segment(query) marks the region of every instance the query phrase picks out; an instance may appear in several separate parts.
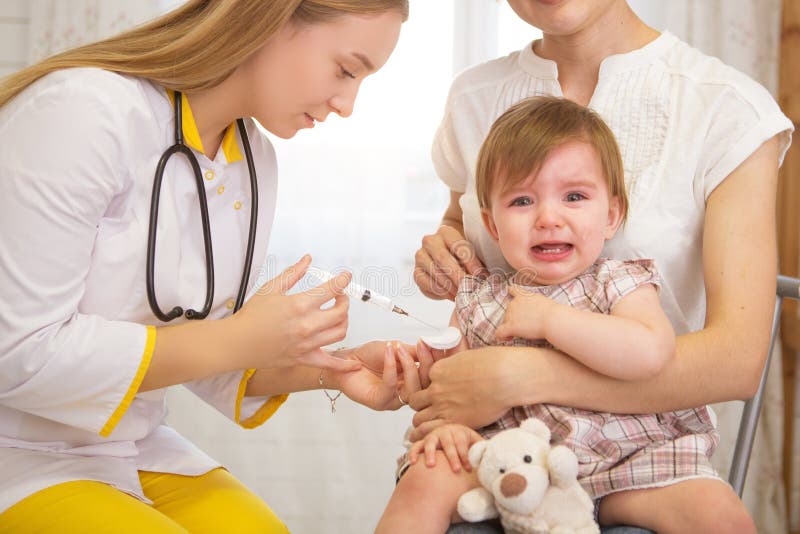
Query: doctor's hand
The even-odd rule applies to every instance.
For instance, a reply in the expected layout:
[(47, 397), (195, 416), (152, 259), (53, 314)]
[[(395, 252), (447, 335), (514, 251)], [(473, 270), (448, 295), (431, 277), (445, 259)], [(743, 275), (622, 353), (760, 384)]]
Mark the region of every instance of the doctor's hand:
[(395, 410), (404, 405), (411, 393), (420, 390), (417, 367), (412, 354), (413, 346), (395, 342), (373, 341), (351, 350), (344, 350), (346, 357), (361, 362), (362, 366), (359, 370), (347, 372), (324, 372), (324, 377), (329, 376), (330, 380), (324, 379), (325, 384), (332, 383), (329, 387), (339, 389), (351, 399), (375, 410)]
[(433, 299), (454, 299), (459, 285), (465, 274), (477, 275), (486, 269), (477, 256), (473, 247), (458, 230), (450, 226), (441, 225), (435, 234), (423, 236), (421, 248), (416, 252), (415, 257), (414, 279), (423, 294)]
[[(341, 273), (327, 282), (303, 292), (290, 295), (286, 294), (304, 275), (312, 259), (306, 255), (297, 263), (263, 285), (238, 313), (229, 318), (235, 325), (237, 340), (248, 344), (242, 348), (250, 354), (247, 367), (264, 368), (289, 367), (299, 365), (305, 365), (334, 370), (356, 370), (362, 365), (356, 360), (336, 358), (320, 347), (342, 341), (347, 333), (349, 299), (342, 291), (350, 283), (351, 273)], [(322, 310), (323, 305), (332, 300), (335, 304)]]

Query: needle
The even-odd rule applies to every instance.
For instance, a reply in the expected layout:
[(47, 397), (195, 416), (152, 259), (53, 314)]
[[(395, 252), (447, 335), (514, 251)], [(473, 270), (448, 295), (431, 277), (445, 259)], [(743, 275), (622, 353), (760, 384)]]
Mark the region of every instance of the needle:
[(418, 322), (430, 328), (436, 330), (440, 329), (431, 324), (417, 317), (410, 314), (401, 308), (395, 305), (392, 310), (395, 313), (406, 316), (417, 321)]

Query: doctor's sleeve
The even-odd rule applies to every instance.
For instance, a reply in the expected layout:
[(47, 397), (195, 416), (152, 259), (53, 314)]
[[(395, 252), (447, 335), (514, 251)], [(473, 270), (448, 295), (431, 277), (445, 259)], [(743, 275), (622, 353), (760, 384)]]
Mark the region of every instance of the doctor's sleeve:
[[(127, 126), (124, 108), (109, 89), (118, 89), (114, 74), (97, 74), (89, 85), (84, 78), (62, 76), (62, 80), (30, 88), (22, 96), (0, 108), (0, 277), (0, 367), (0, 404), (47, 419), (106, 436), (110, 434), (131, 401), (147, 369), (154, 342), (155, 330), (139, 324), (113, 320), (79, 311), (99, 222), (113, 199), (124, 191), (128, 165), (120, 136)], [(126, 291), (109, 280), (109, 291)]]
[(184, 384), (188, 389), (231, 420), (244, 428), (255, 428), (259, 426), (272, 416), (288, 397), (287, 393), (270, 397), (244, 397), (248, 381), (255, 372), (255, 368), (243, 371), (236, 371), (219, 375), (214, 377), (194, 381)]

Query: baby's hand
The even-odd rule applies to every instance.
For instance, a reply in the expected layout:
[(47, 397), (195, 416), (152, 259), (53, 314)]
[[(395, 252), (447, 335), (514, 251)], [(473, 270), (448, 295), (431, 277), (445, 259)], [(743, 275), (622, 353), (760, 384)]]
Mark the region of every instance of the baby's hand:
[(447, 458), (453, 472), (459, 472), (463, 466), (468, 472), (472, 469), (468, 457), (468, 451), (472, 444), (483, 439), (475, 430), (460, 424), (451, 423), (439, 426), (432, 430), (421, 440), (414, 443), (409, 450), (409, 462), (414, 464), (423, 450), (427, 467), (435, 466), (436, 449), (441, 449)]
[(498, 340), (506, 341), (516, 337), (533, 340), (547, 338), (546, 324), (557, 303), (549, 298), (537, 293), (532, 292), (520, 286), (509, 285), (509, 293), (513, 298), (507, 306), (506, 313), (502, 322), (495, 332)]

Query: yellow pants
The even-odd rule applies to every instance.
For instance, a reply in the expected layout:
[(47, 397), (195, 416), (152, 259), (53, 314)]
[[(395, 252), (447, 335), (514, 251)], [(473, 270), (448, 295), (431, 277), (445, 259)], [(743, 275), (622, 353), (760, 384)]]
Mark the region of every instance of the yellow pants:
[(148, 505), (106, 484), (93, 481), (73, 481), (49, 487), (22, 500), (0, 514), (0, 532), (12, 534), (57, 532), (65, 534), (82, 533), (147, 534), (176, 533), (251, 533), (284, 534), (289, 531), (267, 505), (224, 469), (218, 468), (204, 475), (193, 477), (140, 471), (139, 476), (145, 494), (154, 504)]

